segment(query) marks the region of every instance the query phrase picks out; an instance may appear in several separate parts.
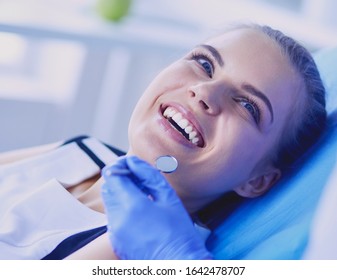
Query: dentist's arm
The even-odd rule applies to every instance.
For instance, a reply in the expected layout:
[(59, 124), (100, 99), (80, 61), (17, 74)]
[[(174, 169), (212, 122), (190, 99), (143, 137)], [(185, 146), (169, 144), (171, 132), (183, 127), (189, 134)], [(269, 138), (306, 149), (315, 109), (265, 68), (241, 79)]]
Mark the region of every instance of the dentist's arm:
[[(108, 219), (108, 231), (110, 240), (117, 256), (122, 259), (212, 259), (211, 255), (207, 250), (203, 241), (194, 227), (192, 221), (175, 192), (168, 183), (159, 171), (149, 165), (136, 157), (126, 157), (119, 161), (115, 165), (105, 168), (102, 173), (105, 179), (105, 182), (102, 187), (102, 195), (105, 206)], [(130, 171), (129, 175), (123, 174), (117, 175), (124, 170)]]

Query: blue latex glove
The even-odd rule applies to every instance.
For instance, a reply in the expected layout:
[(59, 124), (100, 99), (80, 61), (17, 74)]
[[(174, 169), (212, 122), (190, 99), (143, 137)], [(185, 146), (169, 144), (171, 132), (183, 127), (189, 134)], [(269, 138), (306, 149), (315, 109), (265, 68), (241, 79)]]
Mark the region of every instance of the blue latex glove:
[[(110, 240), (117, 256), (121, 259), (212, 259), (211, 255), (207, 250), (203, 241), (196, 230), (190, 217), (175, 192), (160, 172), (145, 162), (134, 156), (122, 158), (115, 164), (109, 167), (104, 168), (102, 172), (105, 182), (102, 187), (102, 195), (108, 219), (108, 228)], [(130, 174), (112, 174), (115, 172), (123, 172), (130, 171)]]

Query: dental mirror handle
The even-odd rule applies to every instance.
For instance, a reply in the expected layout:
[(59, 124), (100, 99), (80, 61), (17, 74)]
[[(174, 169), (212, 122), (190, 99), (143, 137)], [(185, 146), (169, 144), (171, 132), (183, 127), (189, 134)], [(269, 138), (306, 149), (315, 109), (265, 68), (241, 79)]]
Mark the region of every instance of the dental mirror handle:
[[(170, 155), (164, 155), (158, 157), (155, 162), (155, 167), (160, 171), (164, 173), (170, 173), (174, 172), (177, 168), (178, 166), (178, 162), (176, 158)], [(105, 172), (107, 176), (116, 175), (129, 175), (131, 172), (127, 169), (109, 169)]]

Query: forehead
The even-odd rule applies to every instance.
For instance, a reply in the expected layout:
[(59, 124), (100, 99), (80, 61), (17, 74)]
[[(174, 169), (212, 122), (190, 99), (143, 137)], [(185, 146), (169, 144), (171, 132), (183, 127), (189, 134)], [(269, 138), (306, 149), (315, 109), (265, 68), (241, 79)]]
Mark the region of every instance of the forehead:
[(226, 44), (230, 43), (234, 44), (238, 41), (248, 41), (252, 40), (258, 42), (272, 42), (268, 36), (261, 31), (255, 28), (243, 27), (244, 28), (239, 28), (226, 31), (215, 36), (211, 37), (207, 40), (205, 41), (210, 42), (212, 42), (218, 44), (222, 44), (220, 43)]
[(225, 56), (231, 55), (227, 59), (231, 57), (239, 56), (243, 58), (241, 60), (249, 58), (249, 64), (247, 60), (247, 66), (257, 61), (260, 63), (263, 61), (270, 62), (271, 60), (279, 62), (282, 64), (289, 64), (286, 66), (290, 66), (290, 64), (286, 57), (282, 54), (281, 49), (274, 40), (273, 40), (261, 31), (250, 28), (242, 28), (229, 31), (222, 34), (209, 39), (206, 43), (211, 45), (217, 49), (221, 53)]
[(248, 77), (251, 75), (257, 84), (260, 80), (265, 81), (265, 80), (277, 82), (278, 81), (284, 82), (285, 81), (296, 83), (300, 81), (300, 77), (288, 58), (282, 51), (279, 44), (261, 31), (250, 28), (243, 28), (241, 29), (233, 30), (212, 38), (205, 43), (215, 47), (221, 55), (226, 65), (226, 71), (231, 70), (240, 70), (238, 77), (243, 76)]

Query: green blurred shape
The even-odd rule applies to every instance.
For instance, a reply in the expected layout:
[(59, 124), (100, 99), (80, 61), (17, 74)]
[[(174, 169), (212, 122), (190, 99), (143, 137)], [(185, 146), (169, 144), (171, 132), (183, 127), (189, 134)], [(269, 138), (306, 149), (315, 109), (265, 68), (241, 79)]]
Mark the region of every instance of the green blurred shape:
[(103, 18), (113, 21), (118, 21), (128, 14), (132, 1), (133, 0), (97, 0), (97, 6), (96, 6), (99, 13)]

